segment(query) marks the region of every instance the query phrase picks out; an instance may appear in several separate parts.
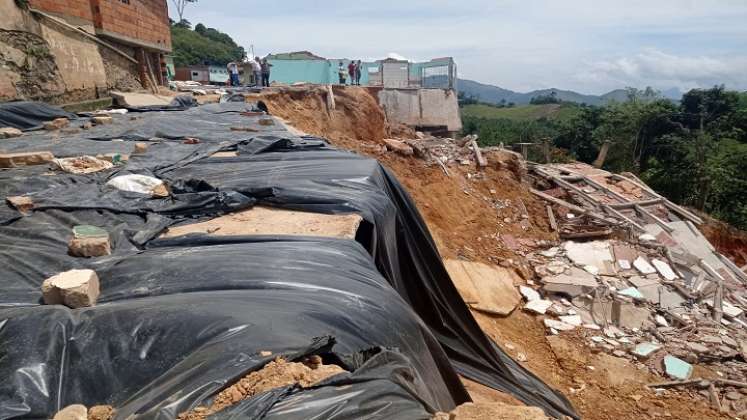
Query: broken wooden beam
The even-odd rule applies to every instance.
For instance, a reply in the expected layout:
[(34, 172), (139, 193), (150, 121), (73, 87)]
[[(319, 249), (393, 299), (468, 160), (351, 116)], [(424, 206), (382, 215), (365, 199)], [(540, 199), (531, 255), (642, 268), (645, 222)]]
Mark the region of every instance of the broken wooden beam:
[(605, 223), (615, 225), (619, 223), (617, 220), (611, 219), (597, 213), (588, 210), (570, 203), (564, 200), (554, 197), (542, 192), (532, 188), (531, 187), (530, 192), (536, 195), (541, 198), (553, 203), (569, 209), (573, 211), (582, 215), (587, 215), (591, 217), (604, 222)]
[(558, 231), (558, 225), (553, 211), (552, 206), (548, 205), (547, 208), (548, 217), (550, 225), (552, 231)]
[(670, 227), (667, 223), (655, 215), (639, 205), (636, 205), (632, 208), (639, 214), (647, 218), (652, 220), (664, 230), (668, 233), (674, 232), (674, 229)]
[(610, 229), (606, 229), (604, 230), (584, 232), (573, 232), (565, 233), (561, 232), (560, 235), (561, 239), (566, 239), (570, 240), (579, 239), (605, 238), (607, 238), (612, 235), (613, 231)]
[(698, 387), (705, 388), (709, 387), (711, 384), (709, 381), (698, 378), (693, 379), (681, 381), (673, 381), (656, 383), (645, 385), (649, 388), (668, 388), (672, 387), (685, 386), (698, 385)]
[(616, 209), (626, 209), (633, 208), (637, 206), (649, 206), (653, 205), (662, 204), (665, 200), (657, 198), (657, 199), (646, 200), (640, 201), (633, 201), (622, 203), (615, 203), (609, 205)]
[(612, 214), (625, 221), (634, 227), (641, 231), (645, 233), (646, 232), (645, 228), (630, 218), (618, 211), (608, 205), (604, 205), (603, 208)]

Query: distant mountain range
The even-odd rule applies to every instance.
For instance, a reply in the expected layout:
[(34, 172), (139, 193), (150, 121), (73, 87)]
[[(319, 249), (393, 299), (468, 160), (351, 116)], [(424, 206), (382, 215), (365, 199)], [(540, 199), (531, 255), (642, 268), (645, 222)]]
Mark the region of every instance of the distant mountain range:
[[(581, 103), (600, 106), (613, 101), (622, 102), (627, 100), (627, 92), (623, 89), (617, 89), (602, 95), (585, 95), (572, 91), (556, 89), (549, 89), (537, 90), (525, 93), (521, 93), (491, 85), (481, 83), (469, 80), (458, 79), (458, 90), (481, 101), (486, 103), (499, 104), (503, 99), (507, 103), (512, 102), (517, 105), (522, 105), (529, 104), (532, 98), (540, 96), (547, 96), (555, 92), (558, 99), (568, 102)], [(662, 96), (675, 100), (680, 100), (682, 96), (682, 92), (675, 88), (667, 90), (662, 92)]]

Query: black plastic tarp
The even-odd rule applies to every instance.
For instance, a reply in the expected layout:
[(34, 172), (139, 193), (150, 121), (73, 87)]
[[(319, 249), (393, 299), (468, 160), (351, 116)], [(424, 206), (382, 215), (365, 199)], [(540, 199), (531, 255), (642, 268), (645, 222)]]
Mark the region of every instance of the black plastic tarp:
[[(13, 410), (0, 411), (0, 418), (19, 416), (48, 416), (69, 402), (110, 403), (127, 413), (167, 418), (208, 398), (238, 374), (261, 367), (259, 360), (245, 361), (256, 351), (296, 352), (315, 337), (334, 336), (333, 354), (349, 356), (376, 347), (393, 365), (374, 357), (356, 368), (376, 365), (375, 373), (355, 369), (346, 380), (360, 390), (361, 401), (324, 386), (312, 392), (327, 403), (312, 404), (323, 418), (416, 418), (469, 400), (456, 372), (545, 409), (548, 414), (576, 416), (569, 402), (503, 353), (478, 327), (451, 281), (426, 226), (411, 199), (393, 175), (374, 160), (333, 149), (320, 139), (294, 137), (278, 126), (262, 127), (243, 104), (227, 103), (174, 112), (143, 113), (134, 121), (119, 116), (114, 123), (64, 141), (94, 142), (98, 153), (140, 140), (155, 140), (145, 155), (133, 155), (127, 166), (103, 173), (77, 176), (31, 168), (0, 172), (0, 193), (29, 193), (37, 209), (25, 218), (10, 208), (0, 211), (0, 243), (15, 245), (0, 250), (0, 265), (11, 268), (0, 275), (0, 287), (10, 292), (0, 297), (0, 314), (1, 376), (13, 379), (0, 386), (0, 401), (13, 388)], [(260, 204), (327, 213), (358, 213), (365, 219), (356, 242), (302, 238), (216, 238), (196, 236), (167, 240), (153, 239), (164, 227)], [(95, 269), (102, 280), (102, 303), (95, 308), (73, 311), (57, 307), (38, 306), (42, 280), (67, 269), (84, 267)], [(77, 224), (95, 224), (114, 233), (114, 255), (86, 261), (65, 255), (71, 227)], [(290, 389), (234, 406), (231, 417), (261, 412), (269, 418), (291, 418), (305, 409), (295, 404), (314, 401), (309, 390)], [(172, 196), (161, 200), (115, 191), (104, 184), (108, 179), (131, 171), (161, 178), (171, 187)], [(30, 148), (49, 140), (48, 134), (11, 139), (16, 148)], [(375, 401), (390, 397), (402, 406), (402, 416), (393, 414)], [(238, 157), (217, 158), (209, 156), (217, 150), (236, 150)], [(61, 352), (67, 355), (55, 364), (42, 366), (41, 361)], [(183, 144), (182, 137), (200, 138), (199, 144)], [(257, 132), (231, 130), (235, 126), (249, 127)], [(90, 382), (112, 382), (100, 388), (90, 386)], [(205, 359), (204, 346), (217, 356)]]
[(18, 101), (14, 102), (0, 103), (0, 127), (13, 127), (22, 130), (32, 130), (41, 128), (44, 122), (50, 121), (57, 118), (64, 118), (73, 119), (77, 118), (75, 114), (69, 113), (58, 107), (40, 102)]

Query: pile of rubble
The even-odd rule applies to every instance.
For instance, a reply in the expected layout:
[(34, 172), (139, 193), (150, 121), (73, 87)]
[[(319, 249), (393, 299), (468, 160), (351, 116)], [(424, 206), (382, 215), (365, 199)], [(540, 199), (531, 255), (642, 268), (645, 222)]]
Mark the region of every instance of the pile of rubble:
[(454, 164), (471, 165), (475, 162), (480, 168), (488, 165), (482, 153), (490, 149), (481, 149), (477, 143), (477, 135), (469, 135), (457, 140), (450, 138), (441, 138), (427, 135), (421, 132), (416, 132), (416, 139), (399, 140), (395, 139), (385, 139), (385, 149), (393, 151), (407, 156), (414, 155), (426, 161), (427, 165), (438, 164), (448, 173), (446, 166)]
[[(651, 385), (653, 389), (689, 386), (701, 389), (697, 394), (721, 410), (737, 414), (747, 410), (747, 397), (743, 398), (741, 392), (747, 393), (747, 325), (744, 314), (747, 307), (747, 274), (717, 252), (695, 226), (699, 221), (698, 217), (657, 195), (638, 179), (615, 175), (580, 164), (551, 166), (545, 165), (532, 168), (541, 189), (534, 192), (549, 202), (548, 216), (559, 215), (554, 223), (561, 236), (575, 238), (557, 246), (527, 255), (538, 280), (520, 287), (525, 311), (545, 316), (544, 323), (552, 335), (575, 329), (591, 349), (631, 360), (637, 367), (675, 380)], [(706, 365), (715, 373), (713, 379), (692, 378), (695, 364)]]

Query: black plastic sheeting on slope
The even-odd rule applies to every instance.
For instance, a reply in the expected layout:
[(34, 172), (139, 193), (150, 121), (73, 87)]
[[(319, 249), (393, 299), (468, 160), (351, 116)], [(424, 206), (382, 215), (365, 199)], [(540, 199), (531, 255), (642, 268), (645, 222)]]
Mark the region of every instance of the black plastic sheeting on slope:
[(15, 102), (0, 103), (0, 127), (13, 127), (22, 130), (32, 130), (41, 128), (44, 122), (52, 120), (56, 118), (66, 118), (73, 119), (77, 118), (75, 114), (69, 113), (58, 107), (40, 102), (19, 101)]
[[(0, 212), (0, 243), (19, 243), (0, 253), (0, 265), (14, 268), (0, 275), (0, 287), (11, 292), (0, 298), (0, 305), (24, 306), (38, 304), (42, 279), (69, 268), (91, 267), (102, 276), (104, 305), (91, 309), (65, 312), (71, 327), (90, 331), (96, 344), (85, 349), (97, 366), (119, 357), (134, 364), (134, 349), (101, 343), (125, 341), (152, 316), (176, 322), (180, 333), (211, 334), (210, 324), (226, 330), (247, 323), (257, 289), (244, 290), (240, 279), (253, 278), (252, 270), (240, 267), (246, 262), (282, 271), (290, 259), (273, 260), (274, 253), (249, 261), (237, 254), (224, 265), (202, 262), (209, 250), (253, 244), (252, 238), (188, 237), (180, 241), (151, 240), (163, 227), (192, 218), (218, 215), (257, 203), (327, 213), (357, 212), (366, 220), (358, 238), (373, 259), (373, 263), (386, 282), (424, 322), (430, 332), (414, 335), (399, 323), (412, 322), (392, 315), (373, 322), (356, 314), (339, 326), (328, 314), (354, 310), (350, 305), (339, 308), (327, 301), (311, 312), (330, 323), (323, 332), (322, 324), (304, 325), (309, 316), (296, 314), (270, 323), (282, 336), (282, 342), (297, 345), (323, 333), (337, 338), (336, 353), (354, 354), (368, 347), (398, 347), (394, 352), (415, 372), (404, 376), (428, 377), (426, 389), (408, 393), (424, 410), (445, 409), (469, 399), (453, 370), (487, 385), (512, 394), (529, 404), (543, 407), (548, 414), (576, 416), (569, 402), (503, 353), (478, 327), (453, 285), (423, 221), (413, 203), (394, 176), (374, 160), (331, 149), (320, 139), (292, 137), (280, 127), (262, 128), (241, 110), (244, 104), (229, 103), (175, 112), (145, 114), (134, 122), (118, 117), (117, 124), (87, 133), (103, 149), (120, 146), (128, 140), (159, 138), (145, 155), (133, 156), (126, 168), (84, 177), (61, 174), (50, 176), (37, 167), (0, 172), (0, 192), (30, 192), (38, 211), (24, 218), (9, 208)], [(354, 274), (371, 269), (372, 262), (355, 261), (334, 284), (319, 289), (315, 275), (299, 276), (289, 271), (274, 279), (263, 300), (286, 292), (275, 285), (291, 282), (313, 304), (320, 294), (335, 293), (366, 300), (378, 296), (358, 293)], [(200, 384), (230, 381), (225, 371), (215, 380), (200, 375), (191, 382), (166, 375), (170, 393), (148, 393), (134, 412), (142, 413), (168, 400), (175, 404), (158, 418), (168, 418), (185, 405), (207, 399), (217, 388), (198, 391)], [(74, 259), (65, 254), (71, 226), (84, 223), (102, 225), (115, 232), (115, 254), (109, 257), (89, 260)], [(57, 399), (79, 396), (89, 400), (106, 398), (124, 407), (136, 381), (142, 388), (157, 380), (129, 379), (126, 370), (99, 375), (117, 385), (98, 394), (77, 382), (62, 389), (57, 379), (31, 381), (48, 390), (64, 389)], [(118, 171), (144, 173), (164, 179), (172, 187), (173, 197), (159, 200), (113, 191), (103, 184)], [(25, 319), (34, 335), (54, 324), (47, 306), (3, 310), (0, 335), (7, 334), (14, 320)], [(336, 402), (334, 406), (320, 405), (320, 418), (354, 418), (361, 405), (345, 405), (341, 394), (336, 400), (332, 388), (315, 391)], [(246, 410), (268, 409), (267, 416), (288, 404), (283, 413), (299, 408), (289, 401), (306, 401), (308, 391), (288, 390), (277, 403), (258, 407), (246, 401)], [(23, 383), (38, 365), (0, 358), (0, 374)], [(157, 365), (172, 370), (181, 366), (178, 359), (193, 357), (188, 344), (169, 347), (177, 355)], [(297, 239), (293, 258), (313, 265), (310, 241)], [(59, 349), (33, 345), (29, 356), (40, 360)], [(238, 150), (238, 158), (208, 158), (216, 150)], [(168, 333), (170, 324), (155, 324), (148, 330), (153, 337)], [(173, 267), (160, 253), (163, 247), (176, 249)], [(56, 337), (45, 337), (63, 349), (78, 343)], [(159, 273), (164, 265), (182, 275), (170, 279)], [(47, 137), (14, 139), (18, 148)], [(372, 384), (389, 384), (396, 367), (383, 378), (372, 379)], [(294, 311), (294, 302), (275, 302), (278, 310)], [(351, 344), (349, 334), (360, 334), (373, 340)], [(186, 136), (200, 138), (201, 144), (183, 144), (178, 140)], [(391, 390), (367, 395), (369, 403), (390, 394)], [(231, 131), (236, 125), (253, 127), (257, 133)], [(203, 265), (211, 273), (192, 281)], [(343, 260), (355, 251), (344, 249), (335, 257)], [(170, 307), (169, 316), (159, 317), (157, 308)], [(138, 362), (150, 367), (148, 351)], [(111, 277), (109, 267), (122, 267), (118, 275)], [(252, 311), (257, 326), (265, 316)], [(50, 415), (48, 406), (38, 409), (39, 415)], [(131, 315), (140, 320), (133, 324), (123, 320)], [(324, 416), (338, 411), (350, 417)], [(241, 369), (259, 368), (257, 361)], [(326, 278), (326, 267), (315, 274)], [(221, 322), (211, 319), (214, 310)], [(414, 418), (385, 416), (372, 418)], [(356, 370), (352, 376), (365, 374)]]

